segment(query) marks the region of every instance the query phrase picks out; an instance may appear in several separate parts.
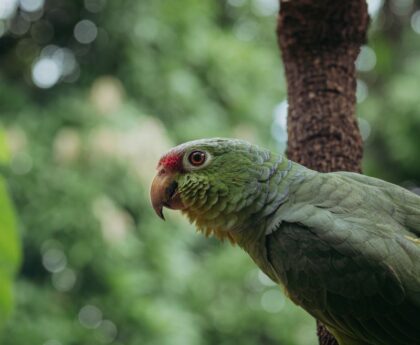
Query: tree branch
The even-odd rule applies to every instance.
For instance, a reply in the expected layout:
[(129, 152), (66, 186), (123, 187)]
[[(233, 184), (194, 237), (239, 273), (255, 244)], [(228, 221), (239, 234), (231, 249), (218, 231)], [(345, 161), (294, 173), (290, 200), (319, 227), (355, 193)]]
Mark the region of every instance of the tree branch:
[[(288, 116), (288, 157), (310, 168), (324, 172), (343, 170), (361, 172), (362, 143), (355, 115), (356, 72), (354, 63), (365, 40), (369, 19), (365, 0), (280, 0), (280, 10), (278, 18), (277, 35), (287, 78), (289, 111)], [(338, 344), (331, 334), (318, 322), (318, 336), (322, 345)]]
[(355, 106), (356, 79), (354, 62), (365, 39), (368, 22), (367, 6), (364, 0), (345, 0), (341, 1), (327, 0), (294, 0), (292, 1), (282, 1), (278, 22), (277, 34), (285, 69), (288, 87), (289, 116), (288, 121), (289, 146), (288, 151), (289, 158), (299, 161), (309, 167), (322, 171), (344, 170), (361, 171), (362, 143), (354, 114)]

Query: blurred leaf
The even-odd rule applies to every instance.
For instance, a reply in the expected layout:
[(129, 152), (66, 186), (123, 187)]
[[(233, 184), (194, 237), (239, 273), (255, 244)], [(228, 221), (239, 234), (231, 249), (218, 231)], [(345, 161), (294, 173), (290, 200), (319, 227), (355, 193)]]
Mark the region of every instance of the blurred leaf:
[(0, 230), (1, 228), (0, 237), (0, 269), (11, 277), (16, 272), (20, 259), (20, 249), (16, 226), (14, 211), (10, 202), (4, 178), (0, 177)]
[(14, 212), (9, 199), (4, 179), (0, 176), (0, 261), (0, 325), (5, 321), (11, 310), (13, 302), (12, 301), (12, 292), (14, 276), (20, 263), (20, 250), (19, 241), (16, 230), (16, 225)]

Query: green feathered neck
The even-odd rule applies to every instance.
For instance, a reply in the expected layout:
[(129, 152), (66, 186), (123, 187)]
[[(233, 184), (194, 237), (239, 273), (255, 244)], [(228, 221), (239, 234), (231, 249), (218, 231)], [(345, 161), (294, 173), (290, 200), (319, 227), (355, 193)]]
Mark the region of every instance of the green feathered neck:
[(268, 151), (260, 149), (242, 157), (240, 161), (226, 157), (222, 167), (211, 169), (201, 174), (189, 174), (181, 177), (180, 194), (186, 207), (182, 212), (196, 225), (197, 229), (207, 236), (213, 235), (217, 238), (222, 240), (227, 239), (231, 242), (241, 244), (250, 236), (263, 235), (262, 225), (271, 214), (275, 212), (288, 196), (288, 179), (293, 163), (282, 156), (273, 154)]

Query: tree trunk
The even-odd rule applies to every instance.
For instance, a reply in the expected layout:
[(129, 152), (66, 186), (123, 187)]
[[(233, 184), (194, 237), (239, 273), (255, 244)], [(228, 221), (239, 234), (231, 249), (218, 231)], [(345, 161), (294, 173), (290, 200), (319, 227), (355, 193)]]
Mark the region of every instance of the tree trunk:
[[(277, 35), (282, 54), (288, 89), (288, 157), (312, 169), (324, 172), (343, 170), (361, 172), (362, 142), (355, 117), (356, 87), (355, 60), (365, 39), (369, 20), (365, 0), (280, 0), (280, 10), (278, 20)], [(318, 323), (318, 335), (321, 345), (333, 345), (338, 343), (322, 324)]]

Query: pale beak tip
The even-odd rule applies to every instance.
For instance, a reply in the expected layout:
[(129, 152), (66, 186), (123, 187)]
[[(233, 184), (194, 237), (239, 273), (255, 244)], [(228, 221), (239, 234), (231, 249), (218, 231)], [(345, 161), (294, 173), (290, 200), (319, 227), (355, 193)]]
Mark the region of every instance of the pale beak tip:
[(153, 206), (153, 208), (155, 212), (159, 217), (160, 218), (163, 220), (165, 220), (165, 218), (163, 212), (163, 205), (160, 203), (156, 204), (152, 202)]

